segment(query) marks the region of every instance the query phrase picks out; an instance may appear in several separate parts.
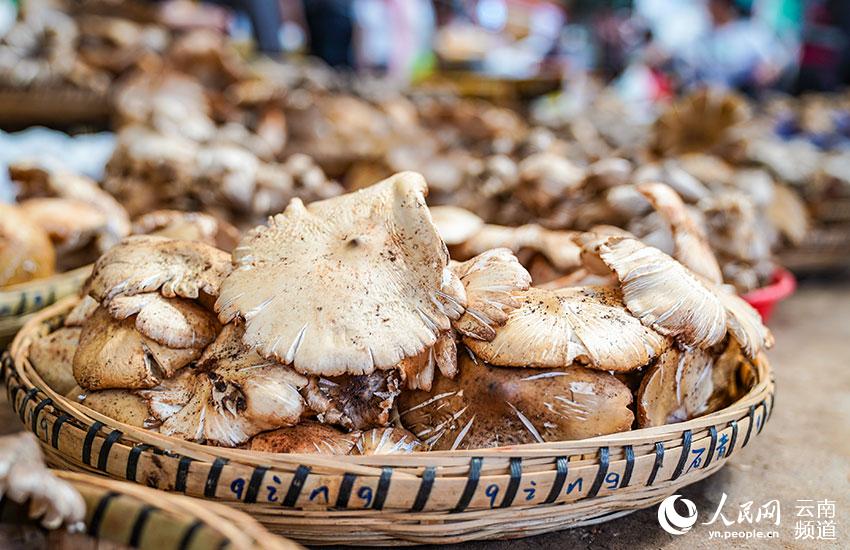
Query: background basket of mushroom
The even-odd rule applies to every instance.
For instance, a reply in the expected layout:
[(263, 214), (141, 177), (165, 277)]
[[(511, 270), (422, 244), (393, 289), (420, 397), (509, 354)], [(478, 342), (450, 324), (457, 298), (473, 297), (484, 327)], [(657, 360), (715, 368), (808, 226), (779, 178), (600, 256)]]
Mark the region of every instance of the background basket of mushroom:
[(712, 473), (761, 432), (773, 406), (773, 384), (763, 352), (773, 341), (755, 311), (718, 281), (700, 234), (682, 230), (697, 258), (695, 270), (623, 232), (599, 227), (595, 232), (557, 235), (570, 241), (578, 264), (556, 286), (533, 288), (526, 269), (507, 248), (487, 249), (462, 262), (453, 261), (425, 203), (426, 183), (420, 175), (406, 171), (360, 191), (306, 205), (295, 198), (283, 213), (247, 233), (231, 254), (201, 242), (146, 235), (128, 237), (99, 258), (80, 298), (70, 298), (38, 314), (17, 336), (4, 369), (11, 403), (43, 444), (50, 463), (228, 503), (248, 511), (267, 526), (303, 542), (373, 544), (440, 542), (526, 535), (609, 518), (656, 502), (680, 487)]

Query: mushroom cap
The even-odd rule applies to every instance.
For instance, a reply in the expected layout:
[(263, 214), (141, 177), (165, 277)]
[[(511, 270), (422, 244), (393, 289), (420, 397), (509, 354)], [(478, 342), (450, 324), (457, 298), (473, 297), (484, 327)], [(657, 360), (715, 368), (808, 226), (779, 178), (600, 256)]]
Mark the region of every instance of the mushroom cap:
[(62, 395), (66, 394), (78, 384), (73, 376), (73, 357), (79, 342), (81, 328), (61, 328), (53, 332), (37, 339), (33, 342), (29, 350), (29, 360), (35, 370), (51, 389)]
[(65, 318), (64, 323), (65, 327), (82, 327), (86, 321), (94, 312), (99, 307), (99, 303), (93, 298), (86, 294), (80, 298), (80, 299), (76, 304), (69, 312)]
[(484, 224), (483, 220), (473, 213), (463, 208), (455, 206), (446, 205), (444, 206), (434, 206), (430, 207), (432, 218), (440, 236), (446, 244), (451, 246), (461, 244), (474, 236), (481, 228)]
[(232, 224), (208, 214), (199, 212), (185, 212), (174, 210), (157, 210), (143, 215), (133, 221), (133, 233), (155, 235), (177, 240), (200, 241), (226, 251), (232, 250), (238, 242), (240, 235), (238, 231)]
[(46, 231), (59, 252), (76, 250), (86, 245), (99, 233), (105, 230), (108, 221), (106, 215), (94, 206), (78, 200), (57, 198), (32, 198), (21, 202), (20, 206), (26, 215)]
[(405, 171), (360, 191), (305, 206), (295, 198), (284, 213), (271, 218), (269, 226), (253, 229), (234, 251), (235, 268), (223, 283), (216, 307), (223, 323), (241, 315), (246, 321), (245, 343), (263, 355), (294, 366), (301, 373), (328, 375), (370, 373), (376, 368), (388, 368), (434, 344), (440, 332), (450, 329), (450, 312), (439, 296), (449, 255), (432, 222), (423, 198), (427, 188), (421, 175)]
[(200, 356), (201, 350), (192, 348), (177, 350), (163, 346), (135, 331), (135, 319), (114, 320), (102, 306), (96, 310), (83, 326), (78, 347), (73, 360), (74, 377), (79, 385), (87, 389), (138, 389), (154, 387), (165, 377), (170, 376)]
[(167, 347), (178, 349), (202, 349), (214, 340), (220, 328), (216, 317), (210, 312), (192, 301), (179, 298), (165, 298), (154, 292), (127, 296), (117, 296), (106, 307), (110, 315), (117, 320), (122, 320), (135, 315), (135, 328), (143, 335)]
[(397, 367), (406, 388), (411, 389), (421, 389), (429, 392), (436, 370), (449, 378), (453, 378), (457, 371), (457, 350), (454, 335), (449, 332), (441, 336), (433, 347), (427, 349), (415, 356), (404, 359)]
[(503, 248), (490, 250), (461, 263), (453, 262), (450, 267), (460, 279), (466, 289), (467, 305), (465, 312), (453, 325), (459, 332), (469, 337), (484, 340), (492, 340), (496, 334), (496, 327), (504, 325), (508, 318), (508, 313), (520, 305), (513, 295), (519, 291), (527, 290), (531, 284), (531, 277), (528, 272), (519, 262), (510, 250)]
[(600, 261), (613, 271), (620, 282), (626, 307), (645, 325), (664, 335), (676, 337), (686, 345), (704, 348), (722, 341), (726, 331), (726, 313), (718, 297), (690, 271), (681, 264), (657, 249), (630, 238), (607, 237), (587, 244), (584, 249), (588, 254), (588, 265)]
[(413, 434), (404, 428), (394, 427), (377, 428), (363, 432), (357, 440), (351, 454), (360, 455), (373, 455), (406, 454), (419, 450), (422, 444)]
[(117, 296), (159, 291), (164, 297), (198, 298), (201, 292), (211, 296), (217, 296), (221, 282), (231, 267), (229, 254), (204, 243), (192, 241), (181, 241), (155, 236), (132, 236), (126, 238), (99, 258), (95, 265), (89, 284), (89, 294), (102, 304), (107, 303)]
[(659, 426), (688, 420), (707, 412), (713, 391), (712, 370), (714, 360), (709, 352), (697, 348), (685, 351), (672, 347), (663, 353), (645, 375), (637, 394), (638, 423), (641, 428)]
[(360, 436), (359, 432), (346, 433), (327, 425), (316, 422), (306, 421), (295, 426), (261, 433), (253, 437), (248, 444), (247, 448), (252, 451), (276, 453), (311, 454), (342, 455), (350, 454)]
[(727, 315), (727, 328), (734, 338), (740, 345), (741, 349), (748, 358), (754, 359), (760, 352), (773, 346), (774, 338), (771, 332), (763, 323), (760, 314), (751, 306), (733, 292), (724, 288), (717, 288), (716, 293), (724, 307)]
[(654, 182), (639, 184), (637, 188), (666, 222), (672, 234), (674, 243), (674, 257), (687, 268), (713, 283), (722, 283), (722, 274), (716, 258), (709, 244), (704, 230), (694, 218), (676, 192), (670, 187), (664, 184)]
[(400, 389), (399, 375), (395, 371), (377, 372), (367, 375), (347, 375), (331, 378), (312, 378), (304, 390), (304, 394), (308, 407), (316, 413), (319, 420), (324, 423), (337, 424), (348, 429), (359, 430), (386, 426), (390, 421), (390, 412)]
[(17, 206), (0, 203), (0, 287), (26, 282), (33, 279), (46, 277), (54, 273), (56, 260), (53, 246), (46, 231), (33, 221)]
[(110, 418), (132, 426), (150, 429), (156, 427), (156, 421), (152, 418), (146, 401), (134, 392), (126, 390), (113, 389), (109, 390), (92, 391), (85, 393), (82, 399), (82, 404)]
[(629, 430), (635, 417), (630, 409), (632, 394), (628, 387), (610, 374), (578, 367), (554, 370), (518, 370), (491, 366), (462, 353), (460, 361), (460, 375), (454, 380), (438, 377), (431, 392), (405, 391), (399, 397), (399, 413), (402, 424), (419, 438), (429, 450), (470, 449), (578, 439)]
[(453, 248), (453, 255), (458, 258), (468, 259), (495, 248), (506, 248), (515, 253), (525, 250), (531, 250), (543, 254), (559, 271), (566, 271), (580, 266), (581, 247), (574, 242), (577, 233), (569, 231), (548, 230), (536, 224), (529, 224), (517, 227), (511, 227), (488, 224), (482, 227), (480, 231), (467, 241)]
[(637, 369), (649, 363), (668, 346), (668, 340), (646, 326), (628, 312), (618, 290), (608, 287), (592, 287), (571, 287), (555, 290), (533, 288), (516, 296), (519, 307), (511, 312), (505, 325), (497, 329), (495, 338), (489, 343), (465, 337), (464, 343), (478, 356), (488, 363), (498, 366), (557, 368), (578, 364), (601, 370), (623, 372)]

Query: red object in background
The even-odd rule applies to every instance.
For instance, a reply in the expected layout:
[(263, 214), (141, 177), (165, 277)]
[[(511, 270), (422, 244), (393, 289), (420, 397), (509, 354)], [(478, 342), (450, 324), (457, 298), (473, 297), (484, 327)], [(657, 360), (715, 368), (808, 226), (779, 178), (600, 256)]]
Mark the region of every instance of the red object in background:
[(771, 279), (771, 283), (764, 287), (758, 288), (741, 296), (742, 298), (757, 310), (766, 324), (769, 320), (776, 304), (790, 296), (796, 290), (796, 280), (792, 273), (780, 267), (775, 270)]

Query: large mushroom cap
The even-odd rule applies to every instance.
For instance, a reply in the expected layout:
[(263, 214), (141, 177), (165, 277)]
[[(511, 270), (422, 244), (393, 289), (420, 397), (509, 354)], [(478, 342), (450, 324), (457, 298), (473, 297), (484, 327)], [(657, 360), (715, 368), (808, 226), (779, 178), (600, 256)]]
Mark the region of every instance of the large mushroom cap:
[(262, 433), (253, 437), (248, 444), (248, 449), (252, 451), (279, 453), (343, 455), (350, 454), (360, 436), (360, 432), (344, 433), (337, 429), (321, 423), (306, 421), (295, 426)]
[(531, 276), (510, 251), (502, 248), (490, 250), (461, 263), (453, 262), (451, 266), (452, 271), (459, 277), (466, 290), (467, 306), (463, 315), (453, 325), (458, 331), (467, 336), (483, 340), (491, 340), (496, 336), (495, 328), (503, 325), (507, 321), (509, 312), (519, 306), (514, 296), (516, 292), (528, 289), (531, 284)]
[(641, 428), (650, 427), (685, 421), (707, 412), (710, 398), (713, 392), (712, 369), (714, 360), (707, 351), (698, 349), (683, 351), (676, 348), (670, 348), (660, 356), (658, 360), (645, 375), (637, 394), (638, 423)]
[(34, 279), (52, 275), (55, 269), (55, 253), (47, 232), (28, 217), (18, 207), (0, 203), (0, 287), (24, 282)]
[(100, 232), (105, 230), (108, 221), (105, 214), (92, 205), (78, 200), (55, 198), (34, 198), (23, 201), (20, 206), (27, 216), (46, 231), (59, 252), (76, 250), (88, 244)]
[(155, 236), (132, 236), (125, 239), (106, 253), (96, 262), (89, 285), (89, 294), (102, 304), (108, 302), (117, 296), (159, 291), (164, 297), (198, 298), (201, 292), (213, 296), (218, 296), (220, 283), (230, 269), (230, 258), (227, 253), (204, 243), (192, 241), (181, 241)]
[(156, 427), (157, 422), (151, 415), (146, 401), (133, 391), (114, 389), (88, 392), (82, 394), (82, 404), (108, 417), (132, 426), (151, 429)]
[(73, 369), (72, 364), (75, 351), (79, 344), (81, 328), (61, 328), (34, 341), (29, 350), (29, 358), (35, 370), (51, 389), (62, 395), (66, 394), (78, 384), (73, 376)]
[(628, 387), (610, 374), (577, 367), (554, 370), (521, 370), (492, 367), (463, 354), (460, 363), (460, 374), (454, 381), (443, 377), (438, 378), (431, 392), (415, 391), (403, 392), (399, 399), (399, 413), (402, 424), (422, 440), (426, 448), (433, 450), (469, 449), (585, 438), (627, 430), (631, 427), (634, 417), (630, 409), (632, 394)]
[(585, 247), (589, 264), (600, 261), (617, 276), (621, 286), (626, 307), (645, 325), (664, 335), (674, 336), (687, 345), (705, 348), (721, 341), (726, 333), (726, 313), (718, 297), (684, 266), (662, 252), (631, 238), (607, 237), (589, 243)]
[(433, 221), (437, 228), (440, 236), (447, 245), (457, 245), (462, 243), (473, 237), (481, 228), (484, 224), (483, 220), (473, 213), (463, 208), (447, 205), (445, 206), (434, 206), (430, 208)]
[(216, 306), (223, 323), (241, 315), (246, 321), (245, 342), (266, 357), (273, 357), (303, 373), (326, 375), (370, 373), (376, 368), (388, 368), (434, 344), (439, 333), (450, 328), (446, 307), (441, 301), (440, 292), (448, 260), (446, 249), (433, 224), (424, 201), (426, 184), (420, 175), (406, 171), (360, 191), (305, 206), (295, 199), (284, 213), (271, 218), (269, 226), (254, 229), (234, 251), (235, 270), (224, 280)]
[(666, 339), (641, 323), (627, 311), (618, 290), (606, 287), (569, 287), (557, 290), (531, 289), (516, 296), (520, 306), (508, 315), (507, 323), (496, 331), (496, 336), (490, 343), (466, 337), (464, 342), (474, 353), (490, 364), (501, 366), (554, 368), (580, 364), (601, 370), (618, 371), (630, 371), (646, 365), (667, 347)]
[(215, 316), (204, 308), (189, 300), (178, 298), (164, 298), (159, 293), (150, 292), (128, 296), (117, 296), (106, 307), (112, 317), (119, 321), (135, 315), (135, 327), (143, 335), (171, 348), (182, 349), (189, 348), (202, 349), (212, 342), (218, 333), (219, 325)]

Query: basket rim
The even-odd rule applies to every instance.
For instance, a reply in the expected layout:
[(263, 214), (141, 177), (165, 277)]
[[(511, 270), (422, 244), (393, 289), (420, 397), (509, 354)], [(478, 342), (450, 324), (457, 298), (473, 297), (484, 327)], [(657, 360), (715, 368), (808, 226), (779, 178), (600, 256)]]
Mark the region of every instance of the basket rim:
[[(353, 473), (368, 475), (380, 475), (380, 465), (415, 466), (431, 459), (436, 462), (447, 459), (461, 459), (465, 461), (472, 457), (491, 458), (504, 458), (514, 456), (546, 458), (567, 453), (575, 454), (592, 453), (602, 447), (610, 447), (651, 445), (658, 441), (679, 440), (685, 432), (699, 433), (719, 424), (739, 418), (742, 410), (759, 406), (767, 407), (763, 396), (774, 384), (771, 366), (763, 352), (754, 362), (756, 381), (746, 394), (723, 409), (684, 422), (649, 428), (642, 428), (584, 439), (454, 451), (419, 451), (402, 455), (326, 455), (295, 453), (268, 453), (236, 448), (217, 447), (193, 442), (125, 424), (72, 401), (52, 390), (40, 377), (29, 363), (28, 352), (32, 337), (45, 322), (71, 309), (80, 297), (69, 296), (35, 313), (20, 330), (9, 348), (12, 359), (14, 372), (23, 383), (48, 395), (54, 404), (91, 424), (96, 423), (121, 430), (124, 438), (139, 443), (156, 445), (197, 460), (211, 461), (221, 458), (249, 465), (268, 464), (286, 467), (291, 463), (310, 464), (317, 467), (330, 466), (335, 469), (343, 466)], [(274, 460), (284, 458), (285, 462), (280, 464)], [(449, 460), (445, 465), (453, 465), (453, 461)]]
[(11, 285), (0, 288), (0, 299), (18, 295), (22, 292), (28, 292), (34, 289), (41, 289), (62, 280), (85, 276), (89, 274), (95, 265), (91, 263), (80, 267), (45, 277)]

